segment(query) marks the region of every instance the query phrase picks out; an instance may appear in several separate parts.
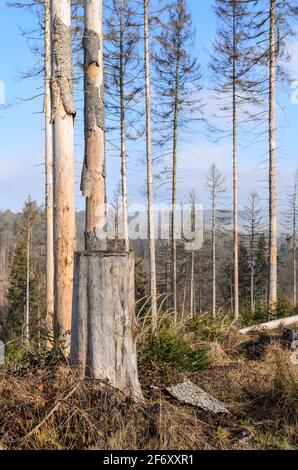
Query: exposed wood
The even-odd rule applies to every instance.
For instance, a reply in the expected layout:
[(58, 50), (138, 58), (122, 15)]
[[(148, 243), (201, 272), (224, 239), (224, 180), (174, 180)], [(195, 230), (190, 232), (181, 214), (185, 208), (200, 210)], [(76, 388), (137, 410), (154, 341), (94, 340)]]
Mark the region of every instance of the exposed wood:
[(48, 331), (51, 332), (53, 327), (54, 303), (54, 240), (53, 211), (53, 136), (51, 118), (51, 91), (50, 87), (51, 79), (51, 27), (50, 0), (44, 0), (44, 22), (45, 26), (44, 37), (44, 57), (45, 79), (44, 116), (45, 114), (45, 162), (46, 184), (45, 199), (46, 221), (46, 309), (46, 323)]
[(122, 201), (123, 223), (124, 249), (125, 251), (129, 251), (129, 243), (128, 220), (128, 209), (127, 186), (127, 165), (126, 142), (126, 119), (125, 96), (124, 73), (124, 64), (125, 60), (124, 51), (124, 26), (123, 22), (124, 6), (124, 0), (120, 0), (120, 69), (120, 112), (121, 134), (121, 164), (122, 186)]
[(256, 325), (241, 329), (239, 331), (240, 334), (246, 334), (263, 330), (272, 330), (277, 329), (284, 326), (294, 325), (294, 324), (298, 323), (298, 317), (297, 315), (295, 316), (289, 317), (281, 319), (275, 320), (257, 325)]
[(75, 210), (74, 187), (74, 150), (73, 135), (74, 119), (76, 112), (72, 91), (73, 81), (72, 48), (70, 0), (52, 0), (51, 4), (52, 22), (52, 75), (51, 86), (52, 108), (54, 167), (54, 241), (55, 251), (54, 255), (55, 275), (54, 323), (56, 340), (66, 339), (71, 327), (72, 294), (73, 288), (73, 259), (75, 244)]
[(84, 111), (85, 133), (85, 156), (81, 182), (81, 188), (83, 195), (86, 199), (86, 214), (85, 243), (86, 249), (106, 249), (106, 239), (99, 236), (99, 232), (104, 228), (106, 215), (105, 208), (105, 142), (104, 107), (104, 86), (103, 63), (103, 43), (102, 20), (102, 0), (85, 0), (84, 7), (84, 13), (85, 25), (83, 42), (84, 54)]
[(83, 377), (87, 376), (96, 379), (106, 380), (114, 387), (118, 388), (123, 392), (136, 398), (143, 398), (138, 378), (136, 347), (136, 331), (134, 281), (134, 257), (132, 253), (122, 252), (85, 251), (75, 253), (75, 260), (73, 318), (71, 352), (71, 358), (72, 364), (80, 369)]

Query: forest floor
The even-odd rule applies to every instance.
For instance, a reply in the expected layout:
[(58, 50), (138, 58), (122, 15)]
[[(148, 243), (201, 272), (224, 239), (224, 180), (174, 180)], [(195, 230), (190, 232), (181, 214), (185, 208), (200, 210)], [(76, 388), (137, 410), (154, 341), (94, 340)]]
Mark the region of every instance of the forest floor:
[[(193, 349), (204, 343), (208, 350), (208, 365), (200, 370), (187, 371), (170, 361), (163, 363), (154, 351), (151, 357), (140, 348), (139, 374), (145, 398), (144, 403), (135, 403), (104, 383), (89, 380), (79, 381), (74, 372), (65, 362), (52, 356), (33, 356), (20, 366), (10, 365), (0, 369), (0, 449), (95, 449), (116, 450), (120, 449), (171, 450), (229, 450), (270, 449), (289, 450), (298, 448), (298, 366), (291, 365), (290, 351), (281, 346), (279, 333), (241, 336), (231, 326), (215, 330), (188, 331), (186, 335)], [(187, 378), (224, 403), (230, 411), (230, 415), (215, 415), (198, 408), (181, 404), (165, 392), (165, 387), (181, 382)]]

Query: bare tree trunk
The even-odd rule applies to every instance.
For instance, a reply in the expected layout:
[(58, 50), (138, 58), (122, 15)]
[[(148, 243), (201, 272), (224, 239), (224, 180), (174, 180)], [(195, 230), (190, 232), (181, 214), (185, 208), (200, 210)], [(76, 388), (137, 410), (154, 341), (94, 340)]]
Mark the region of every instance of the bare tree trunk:
[(134, 284), (134, 257), (132, 253), (125, 252), (119, 253), (85, 251), (76, 253), (75, 257), (74, 298), (71, 358), (73, 365), (79, 367), (83, 377), (88, 376), (94, 379), (100, 379), (106, 381), (123, 392), (136, 398), (142, 398), (142, 393), (138, 377), (136, 347), (136, 330)]
[(214, 320), (216, 317), (216, 213), (215, 198), (215, 194), (213, 190), (212, 201), (212, 316)]
[(193, 318), (194, 312), (194, 271), (195, 257), (195, 253), (196, 252), (192, 251), (191, 256), (191, 274), (190, 293), (190, 314), (191, 318)]
[(297, 232), (297, 228), (296, 224), (297, 218), (297, 202), (298, 180), (298, 171), (296, 171), (295, 180), (293, 199), (293, 305), (295, 310), (297, 307), (297, 257), (296, 259), (297, 253), (297, 244), (296, 240)]
[(27, 244), (26, 265), (26, 301), (25, 322), (25, 342), (28, 346), (29, 345), (30, 341), (30, 254), (31, 234), (31, 230), (30, 223), (28, 220), (27, 229)]
[(151, 117), (151, 91), (150, 68), (149, 41), (149, 27), (148, 10), (149, 0), (144, 0), (144, 26), (145, 70), (146, 105), (146, 144), (147, 166), (147, 186), (148, 208), (148, 228), (149, 244), (150, 266), (151, 305), (152, 311), (152, 327), (154, 331), (157, 326), (157, 303), (156, 270), (155, 234), (155, 227), (153, 201), (153, 176), (152, 153)]
[(86, 212), (85, 245), (86, 249), (106, 249), (106, 239), (103, 232), (106, 220), (105, 201), (105, 136), (104, 113), (104, 85), (103, 62), (103, 43), (102, 20), (102, 0), (85, 0), (84, 6), (85, 10), (85, 25), (83, 42), (84, 52), (84, 111), (85, 133), (85, 157), (81, 183), (81, 188), (83, 195), (86, 199)]
[[(53, 328), (54, 302), (54, 236), (53, 213), (53, 136), (51, 118), (51, 19), (50, 0), (45, 0), (44, 5), (44, 19), (45, 23), (44, 40), (45, 68), (45, 94), (44, 103), (45, 125), (45, 162), (46, 184), (45, 204), (46, 206), (46, 286), (47, 290), (46, 295), (46, 304), (47, 308), (46, 315), (46, 323), (48, 332), (51, 332)], [(48, 346), (50, 346), (50, 341), (48, 340)]]
[(129, 244), (128, 221), (128, 211), (127, 188), (127, 169), (126, 146), (126, 130), (125, 107), (124, 82), (124, 31), (123, 20), (124, 0), (121, 0), (120, 9), (120, 106), (121, 134), (121, 163), (122, 185), (122, 200), (123, 220), (123, 224), (124, 246), (125, 251), (129, 251)]
[(54, 241), (55, 251), (54, 255), (55, 271), (55, 335), (57, 340), (63, 337), (71, 329), (71, 318), (73, 283), (73, 265), (75, 242), (75, 211), (74, 188), (74, 152), (73, 135), (74, 119), (76, 112), (72, 91), (73, 81), (72, 50), (70, 0), (52, 0), (52, 64), (53, 69), (51, 85), (52, 99), (52, 112), (54, 152)]
[(269, 300), (268, 304), (270, 317), (275, 314), (277, 301), (277, 218), (276, 195), (276, 43), (275, 39), (276, 31), (276, 0), (270, 0), (270, 51), (269, 86), (269, 291), (268, 296)]
[(173, 306), (175, 318), (175, 323), (177, 320), (177, 254), (176, 231), (176, 226), (177, 192), (177, 143), (178, 121), (178, 109), (179, 87), (179, 61), (177, 60), (176, 74), (175, 97), (174, 115), (173, 124), (173, 152), (172, 159), (173, 157), (172, 168), (172, 232), (171, 236), (172, 250), (172, 284), (173, 302)]
[(237, 107), (236, 66), (237, 55), (236, 44), (236, 1), (233, 4), (233, 52), (234, 50), (233, 59), (233, 219), (234, 241), (234, 317), (237, 321), (239, 317), (239, 244), (238, 221), (238, 189), (237, 154)]

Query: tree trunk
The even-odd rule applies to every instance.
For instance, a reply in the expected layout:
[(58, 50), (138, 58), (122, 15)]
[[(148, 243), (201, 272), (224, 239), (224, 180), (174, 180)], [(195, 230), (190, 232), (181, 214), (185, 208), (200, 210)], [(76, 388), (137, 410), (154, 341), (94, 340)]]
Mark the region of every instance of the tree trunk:
[(54, 240), (55, 252), (54, 256), (55, 270), (55, 319), (55, 336), (57, 340), (62, 339), (70, 331), (71, 325), (72, 296), (73, 286), (73, 260), (75, 244), (75, 211), (74, 188), (74, 152), (73, 133), (74, 119), (76, 112), (72, 91), (73, 81), (72, 50), (70, 0), (52, 0), (52, 25), (53, 29), (52, 44), (52, 63), (53, 69), (51, 86), (52, 92), (52, 112), (54, 152)]
[(237, 107), (236, 66), (237, 57), (236, 42), (236, 1), (233, 4), (233, 52), (233, 216), (234, 246), (234, 317), (237, 321), (239, 317), (239, 244), (238, 221), (238, 189), (237, 154)]
[[(51, 118), (51, 19), (50, 0), (45, 0), (44, 7), (44, 18), (45, 24), (44, 39), (45, 69), (45, 93), (44, 104), (45, 126), (45, 162), (46, 184), (45, 204), (46, 208), (46, 296), (46, 325), (49, 334), (53, 329), (54, 301), (54, 237), (53, 214), (53, 136)], [(46, 345), (50, 346), (49, 338)]]
[(143, 398), (138, 378), (136, 347), (135, 304), (134, 287), (134, 257), (132, 253), (118, 253), (86, 251), (75, 253), (75, 260), (73, 318), (71, 353), (72, 364), (80, 368), (83, 376), (88, 376), (94, 379), (108, 380), (111, 385), (136, 398)]
[(215, 196), (214, 192), (213, 190), (212, 203), (212, 316), (214, 320), (216, 317), (216, 232), (216, 217)]
[(106, 249), (106, 240), (103, 230), (106, 218), (105, 203), (105, 139), (104, 116), (104, 86), (103, 63), (103, 43), (102, 20), (102, 0), (85, 0), (84, 12), (85, 24), (83, 43), (84, 53), (84, 111), (85, 133), (85, 156), (81, 182), (81, 188), (83, 195), (86, 199), (86, 212), (85, 245), (86, 249)]
[(30, 222), (28, 222), (27, 229), (27, 245), (26, 266), (26, 300), (25, 321), (25, 342), (28, 346), (30, 342), (30, 324), (29, 326), (30, 318), (30, 253), (31, 235), (31, 231)]
[(270, 54), (269, 77), (269, 291), (268, 295), (269, 299), (269, 315), (274, 316), (276, 310), (277, 298), (277, 228), (276, 195), (276, 45), (275, 41), (276, 29), (276, 0), (270, 0)]
[(172, 231), (171, 235), (172, 251), (172, 284), (173, 302), (173, 306), (175, 318), (175, 323), (177, 320), (177, 254), (176, 231), (176, 226), (177, 192), (177, 143), (178, 121), (178, 116), (179, 80), (179, 61), (177, 58), (176, 74), (175, 97), (174, 111), (173, 128), (173, 151), (172, 160), (173, 158), (172, 167)]
[(157, 326), (157, 298), (156, 275), (156, 263), (155, 240), (155, 227), (153, 203), (153, 175), (152, 152), (151, 120), (151, 92), (150, 69), (149, 40), (149, 27), (148, 10), (149, 0), (144, 0), (144, 26), (145, 70), (146, 107), (146, 144), (147, 166), (147, 186), (148, 208), (148, 228), (149, 244), (150, 266), (150, 280), (151, 298), (152, 320), (152, 327), (154, 331)]
[[(250, 291), (251, 289), (250, 296), (250, 304), (251, 312), (254, 313), (255, 309), (254, 287), (255, 283), (255, 252), (254, 254), (255, 246), (255, 238), (254, 227), (252, 224), (251, 240), (251, 271), (250, 282), (251, 286)], [(254, 207), (253, 205), (253, 209), (252, 213), (254, 213)], [(253, 224), (254, 222), (251, 223)]]
[(195, 257), (195, 253), (196, 252), (192, 251), (191, 256), (191, 273), (190, 292), (190, 315), (192, 319), (194, 315), (194, 271)]
[(297, 231), (296, 223), (297, 217), (297, 202), (298, 180), (298, 171), (296, 171), (295, 180), (294, 190), (293, 201), (293, 305), (295, 310), (297, 307), (297, 263), (296, 259), (297, 249), (297, 245), (296, 241)]
[(121, 0), (120, 9), (120, 78), (120, 110), (121, 132), (121, 164), (122, 186), (122, 199), (123, 221), (124, 249), (125, 251), (129, 251), (129, 243), (128, 220), (128, 210), (127, 187), (127, 167), (126, 144), (126, 126), (125, 105), (124, 82), (124, 36), (123, 14), (124, 6), (124, 0)]

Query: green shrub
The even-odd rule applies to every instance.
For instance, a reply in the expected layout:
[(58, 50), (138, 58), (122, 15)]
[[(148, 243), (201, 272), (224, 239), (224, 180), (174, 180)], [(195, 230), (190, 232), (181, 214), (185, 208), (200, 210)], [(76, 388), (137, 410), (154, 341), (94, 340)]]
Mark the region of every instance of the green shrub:
[(154, 335), (152, 332), (148, 337), (143, 345), (141, 352), (142, 360), (146, 362), (153, 362), (159, 366), (166, 365), (178, 371), (193, 372), (204, 370), (208, 367), (208, 357), (207, 350), (203, 348), (192, 349), (184, 333), (182, 328), (175, 329), (169, 322), (165, 322)]

